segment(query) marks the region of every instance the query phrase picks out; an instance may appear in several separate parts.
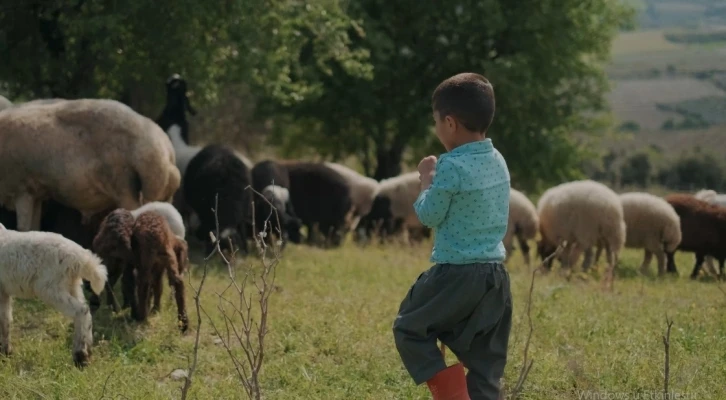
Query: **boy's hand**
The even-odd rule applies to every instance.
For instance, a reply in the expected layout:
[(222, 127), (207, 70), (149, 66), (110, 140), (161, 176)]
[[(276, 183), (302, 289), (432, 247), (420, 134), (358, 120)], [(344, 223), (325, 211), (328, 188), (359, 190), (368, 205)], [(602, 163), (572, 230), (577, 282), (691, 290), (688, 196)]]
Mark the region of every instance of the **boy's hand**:
[(418, 166), (418, 169), (420, 176), (419, 178), (421, 183), (421, 190), (427, 189), (432, 183), (437, 161), (437, 157), (432, 155), (433, 156), (428, 156), (422, 159)]

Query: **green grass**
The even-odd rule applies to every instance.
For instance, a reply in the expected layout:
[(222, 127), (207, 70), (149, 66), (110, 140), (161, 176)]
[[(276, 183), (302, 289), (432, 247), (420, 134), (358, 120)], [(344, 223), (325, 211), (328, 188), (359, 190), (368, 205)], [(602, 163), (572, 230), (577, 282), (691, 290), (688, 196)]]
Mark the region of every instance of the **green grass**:
[[(657, 391), (662, 389), (663, 350), (662, 337), (666, 312), (674, 321), (671, 343), (671, 389), (701, 399), (726, 399), (726, 319), (722, 316), (726, 297), (713, 282), (693, 282), (688, 279), (693, 258), (690, 254), (678, 255), (681, 278), (660, 280), (635, 274), (642, 253), (629, 250), (622, 256), (620, 273), (613, 293), (602, 292), (594, 274), (576, 276), (568, 281), (556, 272), (536, 279), (532, 312), (534, 331), (530, 356), (535, 360), (523, 399), (577, 399), (579, 391), (624, 392)], [(351, 244), (333, 251), (291, 246), (284, 253), (271, 303), (270, 326), (262, 381), (267, 399), (430, 399), (426, 386), (415, 387), (403, 369), (392, 339), (391, 326), (400, 301), (418, 275), (428, 266), (429, 244), (418, 246), (373, 246), (363, 249)], [(162, 313), (141, 326), (126, 321), (126, 313), (114, 316), (103, 307), (94, 319), (95, 345), (91, 366), (81, 372), (71, 365), (71, 322), (39, 302), (16, 300), (12, 333), (15, 354), (0, 361), (0, 399), (99, 399), (104, 393), (106, 398), (155, 399), (178, 398), (182, 382), (167, 377), (176, 368), (186, 368), (194, 344), (194, 330), (183, 337), (177, 333), (170, 291), (166, 286)], [(236, 399), (245, 397), (225, 350), (217, 344), (206, 318), (202, 325), (198, 368), (189, 398), (206, 399)], [(517, 252), (510, 263), (515, 312), (506, 380), (510, 386), (518, 376), (527, 329), (525, 309), (530, 277)], [(218, 322), (216, 294), (227, 286), (224, 269), (213, 267), (202, 296), (202, 303)], [(188, 310), (194, 327), (197, 321), (192, 296), (188, 291)], [(191, 282), (198, 284), (201, 268), (195, 267)]]

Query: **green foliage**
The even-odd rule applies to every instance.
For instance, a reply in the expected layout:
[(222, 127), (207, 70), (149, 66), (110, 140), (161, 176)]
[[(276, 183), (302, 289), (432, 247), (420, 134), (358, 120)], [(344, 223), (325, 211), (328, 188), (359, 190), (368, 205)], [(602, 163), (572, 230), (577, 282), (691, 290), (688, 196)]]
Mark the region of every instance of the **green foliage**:
[(618, 131), (625, 132), (636, 132), (640, 131), (640, 126), (637, 122), (633, 121), (627, 121), (623, 123), (618, 127)]
[[(320, 154), (357, 154), (367, 159), (367, 173), (380, 178), (400, 173), (400, 162), (405, 149), (444, 151), (431, 141), (429, 130), (432, 123), (430, 97), (435, 87), (445, 78), (464, 71), (481, 72), (493, 82), (497, 98), (497, 113), (489, 135), (507, 160), (514, 180), (524, 188), (543, 182), (560, 181), (577, 175), (582, 152), (572, 136), (573, 132), (591, 130), (595, 121), (582, 116), (589, 111), (592, 116), (604, 108), (603, 92), (608, 88), (601, 64), (608, 59), (611, 40), (631, 14), (627, 7), (605, 0), (588, 1), (462, 1), (442, 7), (439, 3), (412, 1), (352, 0), (348, 10), (351, 16), (360, 21), (364, 31), (349, 29), (353, 49), (369, 49), (373, 72), (372, 80), (336, 73), (324, 79), (325, 92), (316, 100), (283, 109), (294, 116), (294, 131), (281, 128), (278, 142), (290, 148), (314, 142)], [(336, 64), (331, 66), (335, 72), (343, 67)], [(481, 15), (486, 15), (486, 23), (482, 23)]]
[(621, 175), (620, 179), (621, 185), (635, 185), (643, 188), (648, 186), (652, 167), (648, 153), (638, 153), (633, 155), (627, 159), (621, 169)]
[(722, 191), (726, 190), (726, 174), (723, 166), (720, 160), (708, 153), (698, 153), (688, 156), (682, 157), (668, 167), (661, 169), (658, 175), (658, 180), (661, 185), (677, 190), (683, 190), (694, 191), (703, 188), (710, 188), (718, 191)]
[(150, 98), (159, 101), (164, 96), (163, 83), (172, 72), (179, 72), (190, 82), (199, 103), (214, 102), (222, 84), (242, 81), (285, 105), (320, 94), (321, 88), (316, 76), (309, 75), (307, 64), (300, 64), (301, 53), (318, 66), (333, 60), (349, 73), (362, 74), (366, 72), (365, 52), (348, 52), (346, 31), (352, 24), (334, 0), (305, 4), (296, 0), (232, 0), (219, 2), (179, 0), (161, 0), (152, 2), (137, 0), (76, 0), (74, 1), (16, 2), (14, 6), (0, 8), (0, 82), (7, 82), (11, 97), (105, 97), (144, 101)]

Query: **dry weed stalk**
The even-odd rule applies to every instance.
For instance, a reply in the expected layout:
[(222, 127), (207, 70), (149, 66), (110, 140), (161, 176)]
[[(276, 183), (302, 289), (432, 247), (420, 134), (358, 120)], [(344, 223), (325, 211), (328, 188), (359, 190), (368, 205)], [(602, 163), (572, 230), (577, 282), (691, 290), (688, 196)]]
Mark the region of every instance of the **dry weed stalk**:
[[(539, 266), (532, 271), (532, 276), (529, 289), (527, 301), (526, 315), (527, 315), (529, 329), (523, 352), (523, 361), (519, 376), (515, 385), (511, 392), (510, 398), (514, 400), (518, 399), (522, 392), (523, 386), (533, 365), (534, 361), (533, 359), (529, 360), (529, 348), (534, 329), (531, 314), (531, 307), (536, 273), (544, 269), (546, 264), (560, 254), (563, 249), (561, 243), (556, 249), (554, 253), (551, 254), (542, 261)], [(505, 391), (502, 387), (501, 392)]]
[(670, 368), (670, 337), (673, 321), (666, 314), (666, 319), (667, 327), (666, 334), (662, 336), (664, 347), (665, 352), (664, 369), (664, 399), (669, 398)]
[[(276, 231), (281, 238), (282, 233), (278, 216), (274, 206), (261, 194), (248, 186), (245, 190), (249, 190), (269, 204), (272, 211), (263, 223), (263, 227), (254, 239), (261, 265), (256, 268), (250, 265), (245, 265), (243, 278), (237, 278), (235, 268), (235, 252), (228, 258), (221, 251), (218, 240), (214, 239), (216, 243), (214, 255), (218, 253), (227, 269), (229, 284), (221, 293), (215, 293), (218, 299), (217, 309), (224, 325), (218, 325), (204, 307), (200, 306), (201, 312), (205, 314), (211, 326), (227, 353), (235, 368), (239, 379), (249, 398), (257, 400), (262, 399), (262, 391), (260, 385), (260, 374), (262, 370), (265, 351), (265, 338), (268, 332), (269, 299), (275, 288), (276, 268), (280, 261), (282, 240), (278, 241), (277, 245), (269, 246), (265, 240), (267, 229), (273, 216), (277, 223)], [(256, 225), (253, 199), (252, 204), (253, 232), (257, 232)], [(226, 292), (232, 292), (233, 300), (227, 297)], [(240, 355), (237, 346), (242, 350)]]

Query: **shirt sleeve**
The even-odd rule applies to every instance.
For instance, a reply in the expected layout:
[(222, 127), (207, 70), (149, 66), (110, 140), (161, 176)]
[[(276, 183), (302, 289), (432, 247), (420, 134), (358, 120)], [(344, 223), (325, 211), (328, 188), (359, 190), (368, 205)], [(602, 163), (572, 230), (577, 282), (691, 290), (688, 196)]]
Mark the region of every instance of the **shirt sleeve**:
[(455, 166), (445, 160), (440, 160), (437, 164), (434, 177), (431, 186), (420, 193), (414, 204), (414, 208), (418, 218), (422, 224), (431, 228), (435, 228), (442, 223), (447, 213), (454, 194), (458, 191), (459, 185), (459, 177)]

